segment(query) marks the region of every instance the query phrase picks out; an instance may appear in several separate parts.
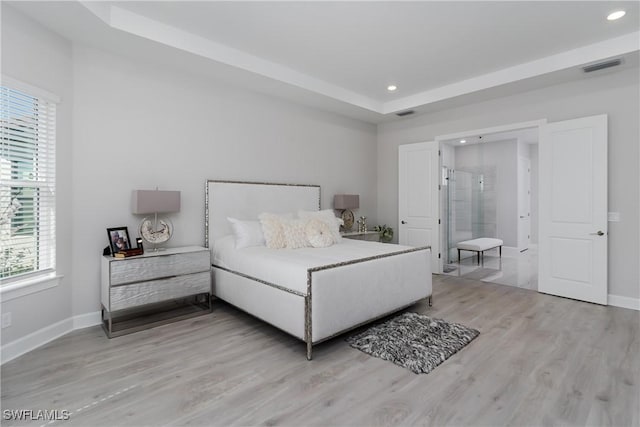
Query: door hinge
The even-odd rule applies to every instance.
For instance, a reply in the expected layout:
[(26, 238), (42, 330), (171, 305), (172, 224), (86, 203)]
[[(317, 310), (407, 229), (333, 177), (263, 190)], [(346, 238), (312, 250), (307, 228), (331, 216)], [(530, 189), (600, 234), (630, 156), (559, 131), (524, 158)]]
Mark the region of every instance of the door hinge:
[(439, 253), (438, 256), (439, 260), (441, 257), (441, 253)]
[(441, 190), (441, 185), (438, 185), (438, 190)]
[(441, 219), (438, 219), (438, 224), (441, 224)]
[(441, 156), (441, 150), (438, 150), (438, 156)]

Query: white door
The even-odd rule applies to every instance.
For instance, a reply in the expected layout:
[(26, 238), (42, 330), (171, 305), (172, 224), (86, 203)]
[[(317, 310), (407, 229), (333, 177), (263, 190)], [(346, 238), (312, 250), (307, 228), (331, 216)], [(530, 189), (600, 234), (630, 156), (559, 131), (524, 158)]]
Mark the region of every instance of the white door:
[(522, 252), (529, 249), (531, 229), (530, 206), (531, 189), (530, 168), (530, 159), (520, 156), (518, 159), (518, 250)]
[(607, 305), (607, 115), (601, 115), (547, 124), (540, 127), (539, 157), (539, 292)]
[(439, 242), (439, 142), (425, 142), (399, 146), (399, 244), (414, 246), (431, 246), (432, 256), (432, 273), (441, 273)]

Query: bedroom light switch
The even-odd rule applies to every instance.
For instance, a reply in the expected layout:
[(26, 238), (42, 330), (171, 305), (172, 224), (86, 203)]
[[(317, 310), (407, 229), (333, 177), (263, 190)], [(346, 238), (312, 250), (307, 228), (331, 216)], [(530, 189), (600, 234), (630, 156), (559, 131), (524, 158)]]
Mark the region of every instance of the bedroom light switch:
[(608, 212), (608, 221), (611, 222), (620, 222), (620, 213), (618, 212)]

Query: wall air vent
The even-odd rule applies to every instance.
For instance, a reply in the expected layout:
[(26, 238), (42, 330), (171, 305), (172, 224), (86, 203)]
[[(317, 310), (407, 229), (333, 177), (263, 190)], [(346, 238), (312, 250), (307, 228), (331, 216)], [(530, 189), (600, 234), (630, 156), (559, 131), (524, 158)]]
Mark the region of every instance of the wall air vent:
[(396, 113), (397, 116), (402, 117), (414, 114), (416, 112), (413, 110), (406, 110), (408, 111), (404, 111)]
[(589, 65), (582, 67), (583, 71), (586, 73), (588, 73), (608, 68), (617, 66), (621, 64), (622, 60), (619, 58), (615, 59), (614, 59), (601, 62)]

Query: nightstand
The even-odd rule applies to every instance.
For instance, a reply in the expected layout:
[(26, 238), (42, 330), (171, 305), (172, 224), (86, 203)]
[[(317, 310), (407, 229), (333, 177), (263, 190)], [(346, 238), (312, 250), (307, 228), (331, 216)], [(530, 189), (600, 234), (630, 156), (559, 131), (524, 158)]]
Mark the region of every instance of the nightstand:
[(360, 240), (380, 242), (380, 233), (376, 231), (366, 231), (364, 232), (347, 232), (341, 233), (342, 237), (351, 239)]
[(116, 258), (103, 255), (101, 283), (102, 325), (109, 338), (134, 332), (167, 323), (211, 312), (211, 266), (209, 249), (193, 246), (146, 252), (144, 255), (125, 258)]

